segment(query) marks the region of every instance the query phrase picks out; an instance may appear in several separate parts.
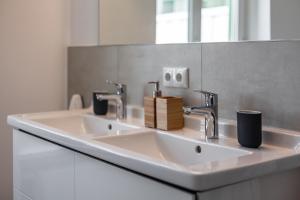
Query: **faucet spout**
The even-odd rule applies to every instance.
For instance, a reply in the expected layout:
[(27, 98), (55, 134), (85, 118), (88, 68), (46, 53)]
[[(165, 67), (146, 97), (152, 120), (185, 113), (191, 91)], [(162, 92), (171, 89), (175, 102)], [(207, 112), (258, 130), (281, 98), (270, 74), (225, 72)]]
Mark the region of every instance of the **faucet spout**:
[(126, 85), (119, 83), (115, 83), (111, 81), (105, 81), (109, 84), (111, 84), (115, 86), (116, 88), (116, 93), (114, 94), (100, 94), (96, 95), (96, 98), (99, 100), (107, 100), (116, 102), (116, 115), (117, 119), (125, 119), (127, 115), (126, 114), (127, 100), (127, 96)]
[(122, 119), (126, 118), (126, 114), (125, 114), (126, 112), (125, 111), (124, 104), (121, 97), (118, 95), (113, 94), (109, 95), (97, 94), (99, 95), (96, 95), (97, 100), (102, 101), (100, 100), (104, 100), (115, 101), (116, 103), (116, 113), (117, 119)]

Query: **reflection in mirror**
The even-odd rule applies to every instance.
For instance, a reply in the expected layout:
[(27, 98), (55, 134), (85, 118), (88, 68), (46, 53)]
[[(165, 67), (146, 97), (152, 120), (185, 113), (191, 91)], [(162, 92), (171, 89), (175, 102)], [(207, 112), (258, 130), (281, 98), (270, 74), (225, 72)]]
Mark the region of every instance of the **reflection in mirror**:
[(233, 4), (238, 1), (226, 0), (202, 0), (201, 17), (201, 41), (204, 42), (227, 41), (236, 39), (234, 37), (235, 33), (233, 27), (233, 17), (237, 11), (233, 9), (236, 8)]
[(101, 45), (124, 44), (149, 44), (155, 43), (155, 14), (156, 10), (155, 3), (156, 0), (99, 0), (99, 41)]
[(189, 0), (157, 0), (156, 3), (156, 43), (185, 43), (189, 42)]
[(228, 41), (235, 40), (237, 35), (234, 23), (235, 18), (238, 12), (237, 7), (238, 0), (156, 0), (156, 43), (171, 43), (204, 42)]
[[(71, 12), (72, 14), (72, 30), (71, 34), (77, 37), (70, 37), (75, 39), (74, 44), (88, 45), (93, 41), (97, 41), (97, 45), (134, 44), (173, 43), (204, 42), (220, 42), (250, 40), (300, 39), (300, 0), (190, 0), (88, 0), (72, 0)], [(95, 29), (91, 26), (97, 26)], [(85, 39), (85, 35), (89, 40)]]

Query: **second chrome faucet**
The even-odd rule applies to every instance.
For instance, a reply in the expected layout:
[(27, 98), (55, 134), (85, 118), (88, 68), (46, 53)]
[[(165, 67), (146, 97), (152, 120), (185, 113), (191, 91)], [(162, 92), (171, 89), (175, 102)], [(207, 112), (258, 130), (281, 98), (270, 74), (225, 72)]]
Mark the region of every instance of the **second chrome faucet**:
[(107, 80), (106, 83), (114, 85), (116, 88), (116, 92), (112, 94), (97, 94), (96, 98), (99, 100), (104, 100), (115, 101), (116, 103), (116, 115), (117, 119), (125, 119), (126, 117), (127, 96), (126, 84), (117, 83), (110, 81)]
[(218, 128), (218, 95), (214, 93), (201, 90), (195, 90), (193, 91), (201, 94), (205, 96), (205, 100), (203, 105), (196, 106), (184, 107), (184, 110), (185, 114), (189, 114), (204, 115), (205, 117), (205, 135), (207, 139), (216, 139), (219, 137)]

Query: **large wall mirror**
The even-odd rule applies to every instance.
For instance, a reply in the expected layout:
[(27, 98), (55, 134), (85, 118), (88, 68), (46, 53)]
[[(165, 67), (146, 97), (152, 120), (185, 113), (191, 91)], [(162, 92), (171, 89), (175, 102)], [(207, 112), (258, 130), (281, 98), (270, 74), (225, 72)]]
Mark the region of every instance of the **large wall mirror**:
[(71, 0), (72, 34), (72, 40), (74, 45), (85, 45), (94, 44), (103, 45), (126, 44), (180, 43), (199, 42), (218, 42), (258, 40), (300, 39), (300, 0)]

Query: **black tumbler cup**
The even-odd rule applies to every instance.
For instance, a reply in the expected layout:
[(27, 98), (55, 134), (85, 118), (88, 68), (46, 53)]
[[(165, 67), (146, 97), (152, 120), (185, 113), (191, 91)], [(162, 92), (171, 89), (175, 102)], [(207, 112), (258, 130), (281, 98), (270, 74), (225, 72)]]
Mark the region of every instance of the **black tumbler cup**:
[(105, 92), (96, 91), (94, 92), (93, 93), (93, 109), (95, 114), (98, 115), (106, 115), (108, 110), (108, 100), (102, 100), (96, 97), (99, 95), (104, 95), (109, 93)]
[(257, 148), (261, 145), (262, 141), (262, 113), (258, 111), (241, 110), (237, 112), (237, 129), (238, 141), (242, 146), (250, 148)]

